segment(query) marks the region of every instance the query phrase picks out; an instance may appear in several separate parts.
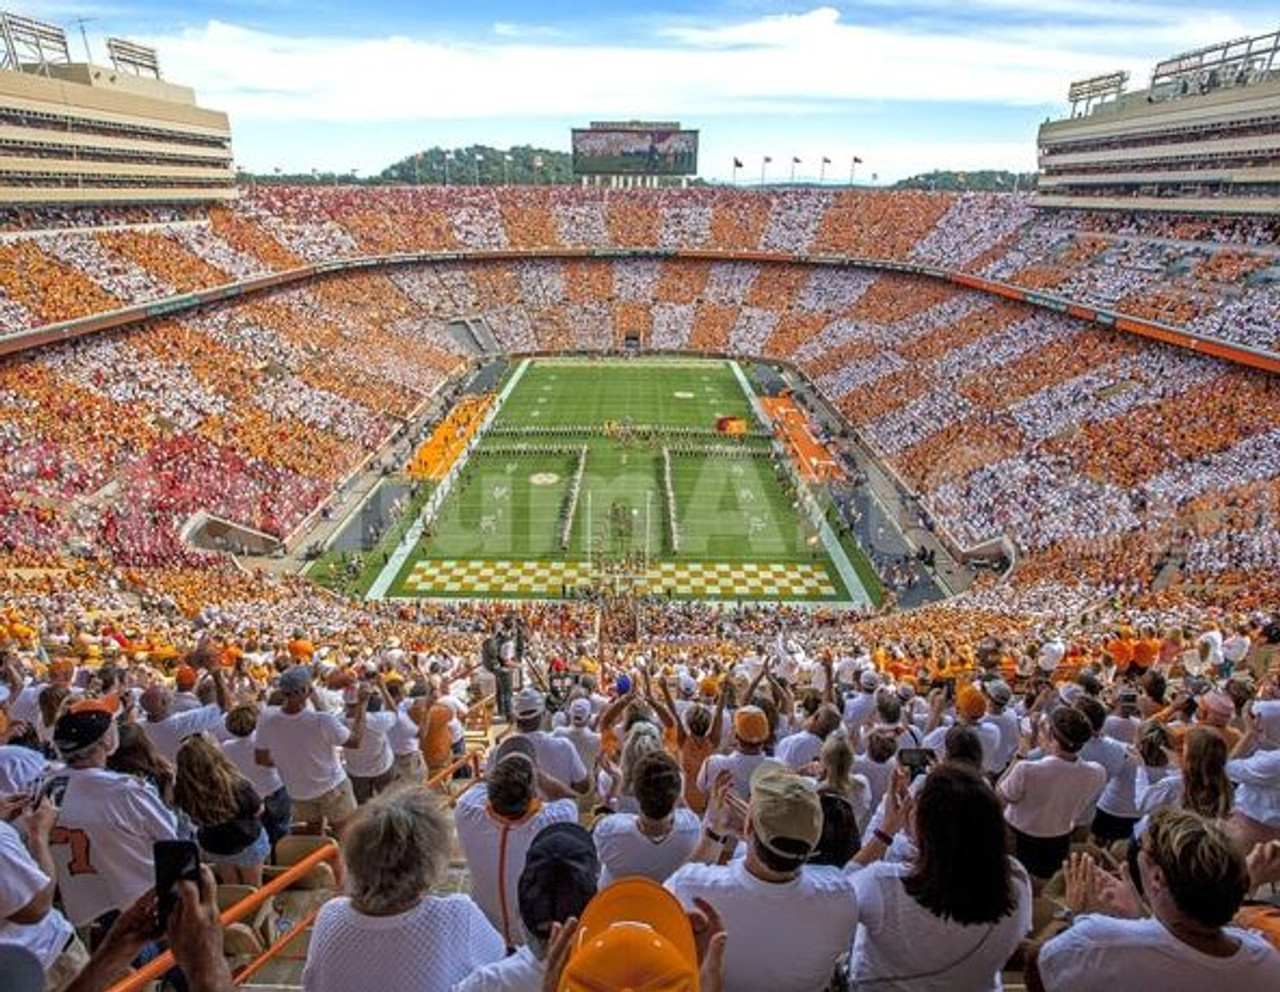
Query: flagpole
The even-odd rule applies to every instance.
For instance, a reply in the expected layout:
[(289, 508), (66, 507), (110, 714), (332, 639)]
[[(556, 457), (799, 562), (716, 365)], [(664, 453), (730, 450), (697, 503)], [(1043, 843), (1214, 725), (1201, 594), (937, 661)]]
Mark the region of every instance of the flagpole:
[(791, 166), (790, 173), (790, 184), (794, 184), (795, 180), (796, 157), (792, 156)]
[(732, 177), (731, 184), (737, 186), (737, 178), (739, 167), (737, 158), (735, 158), (733, 164)]
[(764, 187), (766, 172), (766, 168), (769, 161), (769, 156), (762, 157), (760, 185)]
[(820, 169), (819, 182), (820, 186), (824, 181), (825, 177), (825, 167), (827, 163), (826, 157), (822, 157), (820, 164)]
[(854, 156), (851, 162), (850, 179), (849, 183), (852, 187), (855, 182), (856, 166), (858, 157)]

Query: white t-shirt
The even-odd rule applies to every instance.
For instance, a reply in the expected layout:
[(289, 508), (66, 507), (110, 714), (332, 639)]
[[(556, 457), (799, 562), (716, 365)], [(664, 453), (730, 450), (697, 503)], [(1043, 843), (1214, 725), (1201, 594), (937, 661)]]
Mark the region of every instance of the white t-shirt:
[(350, 992), (357, 989), (378, 989), (387, 992), (450, 992), (456, 984), (478, 968), (500, 959), (507, 948), (472, 900), (459, 894), (442, 898), (427, 897), (406, 912), (386, 917), (367, 916), (357, 911), (346, 897), (336, 897), (323, 905), (315, 922), (303, 975), (303, 989), (307, 992)]
[[(983, 758), (982, 771), (990, 773), (1000, 772), (1008, 763), (1000, 761), (1003, 740), (1001, 730), (995, 724), (983, 721), (969, 726), (977, 734), (981, 742)], [(934, 750), (940, 759), (944, 758), (946, 736), (952, 725), (943, 724), (925, 736), (921, 746)]]
[(1099, 736), (1086, 743), (1080, 752), (1080, 758), (1100, 765), (1106, 773), (1106, 784), (1095, 806), (1113, 816), (1125, 818), (1136, 818), (1138, 814), (1134, 798), (1135, 780), (1137, 763), (1124, 744), (1105, 736)]
[(1218, 988), (1239, 992), (1272, 992), (1280, 987), (1280, 954), (1256, 934), (1228, 927), (1226, 931), (1242, 943), (1236, 954), (1224, 959), (1202, 954), (1178, 940), (1156, 919), (1131, 920), (1092, 915), (1079, 917), (1073, 927), (1046, 943), (1039, 954), (1039, 971), (1046, 992), (1114, 992), (1118, 989), (1149, 989), (1161, 992), (1198, 992)]
[(536, 812), (517, 822), (507, 821), (488, 810), (487, 785), (481, 783), (464, 792), (455, 806), (455, 820), (458, 838), (469, 867), (472, 897), (496, 930), (512, 945), (523, 943), (523, 935), (518, 906), (518, 882), (531, 841), (545, 827), (556, 822), (577, 822), (577, 805), (573, 800), (565, 799), (541, 804)]
[(1235, 634), (1225, 640), (1222, 647), (1222, 654), (1224, 660), (1233, 664), (1237, 664), (1245, 659), (1250, 649), (1251, 643), (1249, 637), (1243, 634)]
[(686, 864), (669, 878), (666, 885), (688, 909), (693, 909), (695, 896), (711, 903), (721, 915), (727, 934), (725, 988), (737, 992), (821, 992), (832, 977), (838, 960), (848, 952), (858, 920), (858, 903), (852, 874), (818, 868), (804, 867), (796, 878), (784, 883), (768, 883), (750, 874), (743, 860), (724, 866)]
[(140, 725), (158, 752), (170, 763), (174, 763), (179, 746), (187, 737), (206, 731), (220, 736), (224, 731), (224, 713), (215, 703), (181, 712), (175, 712), (161, 721), (144, 721)]
[[(990, 764), (993, 771), (999, 772), (1006, 768), (1017, 752), (1020, 742), (1020, 720), (1016, 713), (1008, 708), (998, 713), (991, 713), (983, 718), (983, 724), (994, 727), (999, 735), (999, 739), (990, 757)], [(988, 764), (987, 757), (984, 753), (984, 765)]]
[(735, 789), (741, 798), (748, 799), (750, 791), (750, 779), (753, 772), (767, 757), (763, 754), (745, 754), (736, 750), (726, 754), (714, 754), (707, 757), (700, 768), (697, 778), (697, 787), (703, 794), (710, 795), (715, 783), (721, 772), (727, 770), (731, 773)]
[(335, 714), (318, 712), (309, 706), (295, 714), (288, 714), (282, 708), (268, 707), (262, 712), (255, 733), (257, 749), (269, 751), (279, 774), (292, 799), (304, 801), (314, 799), (340, 785), (347, 776), (334, 750), (346, 742), (351, 732)]
[(154, 884), (153, 842), (177, 838), (174, 816), (151, 788), (135, 777), (95, 768), (67, 769), (58, 775), (53, 792), (58, 810), (50, 840), (64, 911), (74, 926), (82, 926), (113, 909), (125, 909)]
[(1226, 774), (1237, 786), (1235, 794), (1235, 809), (1254, 820), (1269, 827), (1280, 829), (1280, 751), (1261, 751), (1247, 758), (1229, 761), (1226, 766)]
[(47, 762), (43, 755), (29, 748), (16, 745), (2, 745), (0, 749), (0, 797), (29, 792), (44, 772)]
[(419, 738), (420, 732), (418, 727), (408, 715), (408, 710), (417, 699), (408, 699), (401, 702), (397, 710), (397, 720), (387, 735), (394, 757), (398, 757), (420, 753), (421, 747)]
[(1175, 765), (1157, 766), (1138, 765), (1135, 774), (1135, 802), (1141, 816), (1148, 816), (1156, 810), (1164, 806), (1176, 806), (1181, 804), (1183, 795), (1183, 782), (1181, 772)]
[(653, 840), (640, 831), (637, 816), (629, 813), (620, 813), (602, 817), (594, 827), (594, 840), (602, 867), (599, 888), (603, 889), (617, 879), (635, 875), (647, 877), (661, 885), (678, 868), (687, 862), (698, 843), (701, 829), (701, 819), (689, 809), (682, 807), (674, 810), (672, 829), (662, 840)]
[(72, 926), (56, 908), (51, 908), (41, 920), (32, 924), (9, 923), (8, 918), (28, 906), (50, 883), (50, 879), (31, 856), (16, 830), (7, 823), (0, 821), (0, 944), (10, 944), (25, 948), (39, 960), (43, 969), (47, 971), (60, 954), (72, 932)]
[(998, 792), (1006, 800), (1005, 819), (1012, 826), (1030, 837), (1055, 838), (1070, 833), (1075, 825), (1082, 821), (1101, 793), (1106, 781), (1106, 771), (1099, 765), (1084, 760), (1068, 761), (1052, 755), (1037, 759), (1017, 762), (998, 784)]
[[(540, 731), (519, 734), (533, 744), (539, 769), (567, 786), (589, 780), (588, 772), (573, 743), (563, 737)], [(488, 768), (492, 770), (497, 748), (491, 749), (487, 760)]]
[(260, 797), (264, 798), (271, 795), (284, 786), (277, 770), (273, 767), (258, 765), (255, 759), (255, 752), (258, 747), (255, 733), (245, 737), (232, 737), (222, 742), (223, 751), (240, 773), (253, 787)]
[(843, 710), (843, 720), (851, 738), (858, 728), (876, 713), (876, 694), (859, 691), (846, 699)]
[(1280, 700), (1256, 700), (1251, 703), (1251, 709), (1257, 718), (1259, 727), (1259, 738), (1260, 746), (1266, 749), (1280, 749)]
[(823, 739), (809, 731), (803, 730), (779, 740), (775, 752), (775, 758), (795, 770), (803, 768), (819, 758), (823, 744)]
[(514, 954), (479, 969), (455, 986), (453, 992), (542, 992), (545, 963), (537, 958), (527, 946), (521, 946)]
[(1136, 739), (1136, 735), (1140, 722), (1139, 718), (1122, 716), (1115, 714), (1107, 715), (1103, 728), (1102, 735), (1128, 745), (1132, 745)]
[(1022, 938), (1031, 928), (1033, 894), (1024, 868), (1012, 861), (1015, 904), (1013, 911), (994, 924), (964, 925), (940, 918), (919, 904), (905, 889), (901, 879), (912, 871), (910, 865), (879, 862), (853, 874), (858, 900), (858, 927), (852, 960), (855, 989), (860, 981), (872, 983), (868, 987), (889, 992), (999, 992), (1001, 971)]
[(572, 744), (577, 752), (584, 769), (590, 769), (594, 767), (601, 750), (601, 735), (586, 726), (571, 726), (561, 727), (553, 731), (552, 736), (558, 739), (565, 740)]
[[(381, 711), (365, 714), (363, 732), (359, 746), (344, 750), (347, 774), (363, 778), (373, 778), (385, 774), (394, 762), (394, 756), (388, 736), (398, 723), (399, 714), (395, 712)], [(350, 730), (355, 721), (348, 718), (345, 722)]]
[(862, 775), (867, 781), (870, 787), (869, 806), (873, 809), (879, 806), (887, 789), (896, 762), (892, 759), (882, 762), (876, 762), (864, 756), (855, 759), (853, 766), (854, 773)]

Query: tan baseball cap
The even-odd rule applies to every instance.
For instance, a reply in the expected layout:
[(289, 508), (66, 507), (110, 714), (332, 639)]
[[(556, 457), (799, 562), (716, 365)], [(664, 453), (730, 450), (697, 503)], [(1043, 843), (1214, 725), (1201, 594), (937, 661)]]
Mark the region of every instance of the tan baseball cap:
[(815, 789), (808, 781), (792, 772), (785, 764), (770, 760), (759, 765), (751, 775), (749, 809), (754, 834), (767, 849), (784, 858), (797, 858), (801, 852), (776, 846), (778, 840), (786, 840), (813, 850), (821, 837), (823, 816), (820, 798)]

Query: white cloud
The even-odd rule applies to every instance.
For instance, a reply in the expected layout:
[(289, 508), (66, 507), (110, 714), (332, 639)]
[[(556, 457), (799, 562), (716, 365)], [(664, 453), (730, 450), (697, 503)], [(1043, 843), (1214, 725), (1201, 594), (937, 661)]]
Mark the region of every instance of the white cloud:
[[(307, 36), (266, 33), (219, 21), (173, 35), (138, 39), (155, 45), (173, 80), (194, 86), (203, 104), (229, 111), (234, 123), (344, 125), (451, 122), (456, 127), (488, 121), (560, 121), (562, 126), (591, 118), (648, 117), (749, 122), (755, 114), (801, 114), (893, 102), (979, 103), (1008, 108), (1062, 104), (1070, 81), (1119, 68), (1131, 69), (1137, 85), (1158, 57), (1250, 31), (1232, 14), (1113, 4), (1096, 0), (1018, 0), (1019, 9), (1045, 15), (1046, 28), (994, 17), (964, 33), (922, 29), (919, 18), (907, 24), (859, 24), (826, 5), (798, 14), (747, 17), (730, 23), (666, 24), (641, 37), (619, 33), (616, 42), (567, 41), (553, 29), (511, 22), (486, 25), (474, 38)], [(1098, 22), (1054, 23), (1054, 11), (1082, 11), (1082, 3), (1097, 10)], [(961, 147), (949, 145), (950, 158), (932, 164), (977, 168)], [(1009, 8), (1016, 0), (976, 0), (985, 9)], [(895, 158), (918, 159), (922, 150), (903, 144)], [(1007, 154), (1008, 146), (974, 145), (983, 154)], [(1028, 134), (1022, 153), (1004, 161), (1024, 162), (1034, 138)], [(1117, 29), (1137, 18), (1145, 25), (1141, 31)], [(918, 6), (942, 6), (945, 0), (920, 0)], [(815, 129), (830, 128), (830, 120), (814, 122)], [(900, 171), (885, 164), (882, 175)]]
[[(1060, 102), (1070, 80), (1117, 68), (1115, 49), (1099, 54), (1098, 32), (1072, 26), (1055, 33), (993, 28), (984, 35), (925, 34), (848, 23), (834, 8), (822, 7), (804, 14), (762, 18), (714, 27), (671, 27), (659, 41), (630, 45), (562, 44), (535, 29), (503, 22), (478, 41), (407, 38), (298, 37), (264, 33), (217, 21), (172, 37), (153, 37), (164, 61), (210, 105), (223, 107), (239, 118), (333, 121), (394, 121), (594, 114), (730, 114), (748, 112), (757, 101), (815, 103), (834, 101), (956, 101), (1030, 105)], [(1124, 41), (1135, 48), (1126, 63), (1139, 72), (1167, 45), (1204, 43), (1206, 30), (1239, 32), (1245, 27), (1228, 18), (1180, 19), (1169, 15), (1166, 26)]]

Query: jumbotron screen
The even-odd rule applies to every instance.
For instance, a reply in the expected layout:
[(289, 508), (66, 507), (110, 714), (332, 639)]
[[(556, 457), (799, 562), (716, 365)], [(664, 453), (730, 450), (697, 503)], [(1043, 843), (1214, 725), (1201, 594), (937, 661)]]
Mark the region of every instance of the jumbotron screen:
[(698, 131), (638, 127), (593, 129), (574, 129), (572, 133), (573, 170), (576, 175), (645, 175), (678, 176), (697, 174)]

